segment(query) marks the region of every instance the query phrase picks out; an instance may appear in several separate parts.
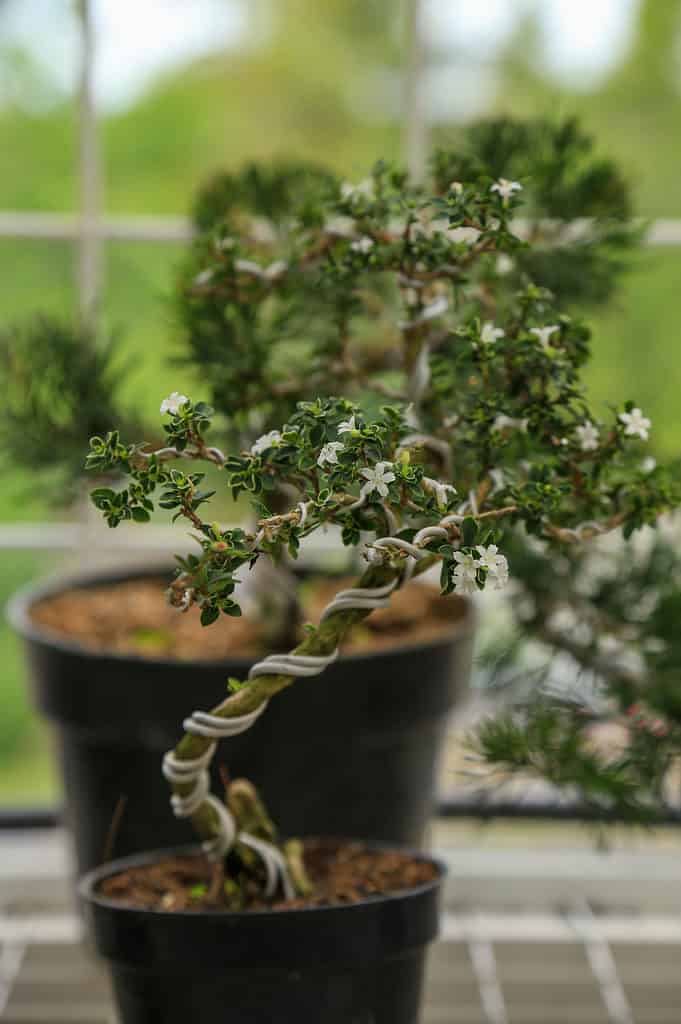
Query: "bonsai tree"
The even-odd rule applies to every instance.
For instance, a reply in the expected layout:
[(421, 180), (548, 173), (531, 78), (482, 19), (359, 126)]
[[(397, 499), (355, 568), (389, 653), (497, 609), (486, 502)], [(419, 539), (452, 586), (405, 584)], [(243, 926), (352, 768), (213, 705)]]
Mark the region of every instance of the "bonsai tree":
[[(192, 203), (192, 218), (198, 237), (181, 273), (175, 298), (181, 345), (178, 357), (206, 379), (212, 405), (223, 415), (222, 425), (239, 428), (251, 441), (285, 417), (297, 401), (327, 393), (357, 395), (364, 387), (357, 377), (360, 367), (336, 366), (333, 381), (326, 374), (327, 310), (318, 302), (316, 273), (299, 275), (296, 301), (291, 301), (291, 275), (272, 282), (272, 288), (225, 295), (205, 286), (211, 274), (219, 275), (224, 256), (215, 240), (233, 238), (245, 257), (271, 267), (287, 253), (290, 230), (295, 223), (316, 224), (328, 200), (349, 189), (331, 171), (312, 163), (281, 159), (268, 164), (249, 163), (238, 172), (218, 172), (198, 189)], [(516, 291), (529, 281), (550, 288), (559, 303), (604, 302), (611, 294), (640, 234), (632, 225), (629, 189), (616, 165), (594, 154), (594, 142), (572, 118), (561, 122), (499, 118), (477, 122), (465, 129), (457, 146), (440, 149), (433, 155), (431, 192), (446, 196), (451, 181), (483, 176), (523, 179), (523, 233), (533, 244), (476, 264), (479, 287), (495, 297)], [(78, 453), (85, 438), (132, 419), (121, 398), (127, 367), (121, 360), (118, 336), (95, 336), (90, 329), (54, 316), (38, 316), (0, 331), (0, 372), (8, 398), (0, 411), (0, 433), (8, 461), (46, 476), (44, 491), (62, 499), (66, 479), (71, 490), (83, 470)], [(354, 332), (353, 348), (377, 381), (382, 366), (388, 378), (394, 359), (389, 350), (394, 338), (379, 336), (383, 325), (374, 311), (369, 310), (366, 325)], [(296, 346), (310, 363), (320, 363), (313, 378), (291, 379), (287, 369)], [(331, 239), (362, 227), (348, 212), (330, 215), (325, 227)], [(457, 233), (462, 244), (474, 237), (475, 229), (465, 225)], [(391, 394), (388, 383), (379, 383), (379, 393)], [(139, 425), (131, 423), (128, 433), (144, 433)], [(411, 231), (431, 230), (421, 223)]]
[(601, 304), (611, 298), (623, 271), (631, 265), (633, 251), (641, 236), (641, 230), (634, 225), (630, 188), (614, 161), (597, 155), (595, 139), (582, 129), (575, 117), (558, 121), (542, 118), (524, 120), (501, 117), (474, 122), (466, 129), (463, 147), (443, 149), (436, 154), (434, 168), (440, 190), (453, 179), (467, 178), (467, 166), (483, 167), (494, 177), (516, 178), (524, 182), (522, 232), (533, 244), (515, 255), (513, 267), (502, 261), (507, 285), (515, 289), (525, 276), (550, 289), (561, 306)]
[(313, 201), (334, 186), (336, 176), (320, 165), (292, 160), (277, 159), (269, 163), (248, 163), (237, 172), (218, 171), (198, 188), (192, 202), (191, 219), (198, 235), (209, 232), (219, 223), (228, 220), (235, 231), (252, 229), (257, 239), (265, 243), (274, 241), (274, 225), (286, 220), (294, 210)]
[[(442, 592), (468, 594), (505, 587), (512, 569), (506, 556), (517, 530), (550, 545), (557, 555), (587, 539), (622, 528), (629, 534), (654, 519), (678, 497), (664, 472), (641, 473), (637, 468), (650, 423), (632, 401), (599, 419), (586, 401), (578, 375), (589, 354), (589, 332), (582, 322), (558, 310), (548, 290), (527, 282), (516, 292), (503, 288), (493, 299), (486, 284), (502, 255), (511, 259), (528, 250), (512, 229), (522, 201), (523, 182), (476, 172), (439, 190), (409, 184), (403, 171), (379, 162), (366, 184), (340, 189), (288, 226), (275, 262), (257, 263), (247, 242), (219, 229), (202, 242), (207, 262), (193, 286), (194, 302), (209, 316), (225, 309), (234, 328), (228, 359), (209, 377), (223, 398), (222, 414), (232, 435), (248, 435), (256, 422), (268, 429), (226, 454), (212, 443), (213, 408), (176, 392), (161, 402), (166, 439), (159, 449), (122, 439), (117, 431), (91, 439), (88, 469), (123, 474), (122, 488), (95, 488), (91, 498), (111, 528), (126, 520), (146, 522), (157, 505), (190, 524), (197, 552), (181, 559), (167, 596), (180, 611), (198, 604), (205, 626), (223, 615), (239, 615), (237, 580), (259, 560), (295, 556), (302, 541), (316, 530), (335, 525), (345, 545), (359, 550), (367, 565), (354, 587), (339, 592), (293, 652), (269, 656), (252, 667), (246, 679), (229, 679), (227, 696), (209, 712), (198, 710), (184, 720), (184, 736), (163, 761), (176, 815), (190, 817), (208, 853), (228, 874), (227, 898), (239, 904), (254, 876), (266, 892), (304, 890), (299, 847), (281, 849), (257, 795), (229, 782), (225, 804), (209, 791), (207, 768), (218, 740), (249, 728), (273, 696), (302, 676), (318, 675), (333, 660), (348, 629), (387, 601), (407, 580), (438, 564)], [(257, 519), (256, 527), (224, 529), (208, 512), (214, 492), (205, 489), (201, 464), (220, 472), (233, 496), (248, 494)], [(269, 358), (272, 342), (281, 335), (285, 356), (288, 376)], [(325, 379), (358, 396), (315, 396)], [(277, 493), (276, 511), (267, 499)]]
[[(392, 384), (401, 357), (396, 351), (408, 338), (380, 313), (389, 303), (378, 259), (369, 255), (371, 221), (386, 177), (382, 169), (355, 188), (307, 164), (295, 169), (284, 163), (268, 170), (250, 165), (241, 174), (217, 174), (199, 191), (193, 207), (199, 236), (179, 277), (176, 304), (182, 355), (209, 384), (209, 398), (233, 438), (251, 441), (286, 418), (299, 401), (330, 393), (355, 397), (371, 391), (380, 398), (400, 394)], [(452, 182), (517, 177), (523, 181), (523, 223), (514, 227), (533, 244), (502, 251), (489, 248), (458, 265), (485, 321), (529, 283), (549, 288), (558, 303), (604, 302), (611, 294), (639, 234), (632, 225), (629, 189), (614, 163), (594, 156), (592, 139), (571, 119), (558, 124), (545, 120), (521, 121), (505, 118), (474, 123), (459, 146), (435, 151), (431, 164), (430, 193), (445, 203)], [(337, 307), (337, 292), (317, 275), (318, 256), (337, 251), (339, 239), (354, 247), (356, 271), (367, 264), (377, 271), (362, 283), (374, 293), (372, 301)], [(439, 236), (441, 244), (457, 243), (461, 257), (479, 241), (481, 228), (464, 216), (459, 227), (447, 228), (446, 207), (424, 209), (409, 223), (411, 241)], [(320, 254), (306, 252), (309, 266), (302, 262), (296, 249), (301, 229), (316, 229)], [(381, 224), (384, 237), (396, 239), (405, 228), (404, 210), (395, 208)], [(350, 327), (352, 336), (345, 346), (339, 340)], [(305, 371), (292, 375), (291, 365), (303, 366)]]

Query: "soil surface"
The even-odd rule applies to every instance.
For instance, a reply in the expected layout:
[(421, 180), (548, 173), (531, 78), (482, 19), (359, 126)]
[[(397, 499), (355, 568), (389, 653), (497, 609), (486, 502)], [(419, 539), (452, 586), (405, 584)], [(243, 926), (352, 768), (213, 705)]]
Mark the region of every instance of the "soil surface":
[[(364, 899), (409, 889), (435, 879), (438, 873), (434, 865), (398, 851), (375, 851), (357, 843), (340, 844), (326, 840), (306, 840), (304, 848), (305, 868), (316, 889), (311, 897), (265, 904), (256, 888), (251, 894), (249, 901), (243, 910), (277, 909), (282, 910), (356, 903)], [(98, 889), (101, 894), (122, 904), (169, 912), (190, 910), (203, 911), (230, 910), (221, 899), (210, 893), (215, 867), (204, 856), (192, 857), (169, 857), (153, 864), (133, 868), (104, 880)]]
[[(194, 607), (183, 613), (169, 606), (164, 597), (167, 579), (144, 578), (114, 584), (72, 589), (37, 603), (30, 611), (33, 621), (52, 632), (75, 641), (86, 649), (153, 658), (157, 657), (218, 661), (232, 657), (256, 658), (275, 649), (293, 646), (302, 638), (301, 630), (282, 632), (278, 641), (273, 642), (271, 627), (246, 616), (235, 618), (223, 616), (210, 627), (201, 627), (198, 609)], [(443, 598), (436, 588), (427, 584), (411, 583), (393, 595), (389, 607), (375, 611), (349, 635), (342, 648), (347, 653), (425, 642), (446, 634), (465, 613), (465, 603), (455, 596)], [(355, 577), (337, 578), (311, 578), (302, 583), (299, 590), (300, 622), (317, 622), (324, 607), (338, 591), (355, 584)]]

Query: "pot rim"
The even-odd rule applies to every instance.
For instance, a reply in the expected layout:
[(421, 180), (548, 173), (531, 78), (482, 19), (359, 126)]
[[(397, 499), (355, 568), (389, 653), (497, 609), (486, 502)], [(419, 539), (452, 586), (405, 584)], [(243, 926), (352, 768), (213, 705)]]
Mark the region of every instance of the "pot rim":
[[(224, 659), (183, 659), (155, 655), (151, 657), (109, 650), (92, 650), (73, 639), (68, 638), (36, 623), (29, 614), (33, 606), (68, 589), (87, 589), (91, 587), (147, 577), (155, 577), (174, 568), (170, 562), (157, 563), (133, 563), (124, 566), (74, 571), (57, 571), (37, 582), (33, 581), (21, 586), (8, 600), (5, 607), (5, 616), (13, 630), (25, 640), (54, 648), (73, 655), (137, 665), (152, 664), (167, 668), (180, 666), (191, 671), (224, 668), (227, 664), (236, 670), (247, 669), (253, 664), (253, 656), (234, 655)], [(477, 621), (477, 610), (474, 602), (468, 598), (457, 595), (465, 610), (464, 615), (439, 636), (416, 643), (408, 643), (367, 651), (341, 653), (337, 662), (342, 663), (374, 659), (404, 653), (447, 646), (455, 639), (473, 634)]]
[[(397, 891), (364, 898), (355, 903), (301, 907), (289, 910), (268, 909), (241, 911), (197, 911), (185, 910), (172, 912), (126, 904), (106, 897), (96, 892), (96, 886), (107, 877), (131, 867), (144, 865), (167, 856), (184, 856), (202, 853), (198, 844), (189, 844), (139, 853), (105, 863), (89, 871), (79, 878), (76, 891), (79, 899), (86, 904), (117, 913), (135, 915), (144, 915), (156, 920), (196, 920), (240, 922), (273, 918), (281, 919), (283, 914), (289, 921), (332, 913), (345, 913), (369, 906), (376, 907), (429, 892), (440, 887), (448, 874), (447, 866), (442, 860), (420, 851), (393, 843), (367, 842), (361, 844), (369, 849), (401, 852), (414, 859), (427, 862), (435, 866), (438, 872), (435, 878), (419, 885)], [(359, 840), (347, 840), (339, 839), (338, 842), (355, 843)]]

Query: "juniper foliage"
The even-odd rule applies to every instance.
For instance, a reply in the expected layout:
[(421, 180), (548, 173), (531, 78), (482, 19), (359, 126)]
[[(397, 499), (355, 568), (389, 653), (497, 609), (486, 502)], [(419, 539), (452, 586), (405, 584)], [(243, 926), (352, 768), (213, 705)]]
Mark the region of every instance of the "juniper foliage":
[(0, 375), (4, 396), (0, 408), (0, 446), (6, 466), (18, 465), (51, 477), (52, 485), (43, 480), (42, 492), (53, 501), (68, 501), (83, 473), (83, 443), (91, 434), (106, 432), (118, 424), (136, 434), (135, 417), (125, 408), (122, 393), (128, 367), (120, 355), (118, 334), (96, 335), (86, 327), (50, 316), (37, 316), (28, 321), (6, 327), (0, 331)]

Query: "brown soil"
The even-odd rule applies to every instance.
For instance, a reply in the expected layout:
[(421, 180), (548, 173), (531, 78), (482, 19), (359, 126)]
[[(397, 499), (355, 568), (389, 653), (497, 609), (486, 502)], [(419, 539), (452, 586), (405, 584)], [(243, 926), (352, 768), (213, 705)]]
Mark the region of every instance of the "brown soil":
[[(167, 604), (164, 597), (167, 581), (160, 579), (145, 579), (66, 591), (36, 604), (31, 613), (34, 622), (61, 636), (77, 641), (83, 648), (137, 656), (217, 661), (234, 657), (254, 658), (264, 655), (272, 645), (263, 625), (246, 617), (234, 618), (223, 616), (210, 627), (201, 627), (196, 607), (182, 614)], [(465, 604), (457, 597), (442, 598), (435, 587), (413, 582), (394, 595), (388, 608), (375, 611), (351, 633), (343, 646), (343, 651), (352, 652), (425, 642), (447, 633), (465, 613)], [(335, 579), (326, 577), (309, 580), (300, 587), (301, 621), (317, 622), (322, 609), (338, 590), (354, 585), (354, 578)], [(301, 636), (283, 637), (276, 647), (293, 646)]]
[[(305, 840), (305, 867), (315, 887), (314, 896), (267, 905), (263, 902), (257, 890), (251, 894), (246, 910), (276, 909), (282, 910), (353, 903), (379, 895), (402, 891), (430, 881), (437, 877), (437, 870), (431, 863), (419, 860), (398, 851), (373, 851), (358, 843), (344, 844), (321, 840)], [(108, 878), (101, 883), (99, 893), (122, 904), (164, 911), (204, 910), (229, 912), (226, 906), (209, 895), (214, 868), (203, 856), (190, 857), (170, 857), (152, 864), (134, 868)]]

